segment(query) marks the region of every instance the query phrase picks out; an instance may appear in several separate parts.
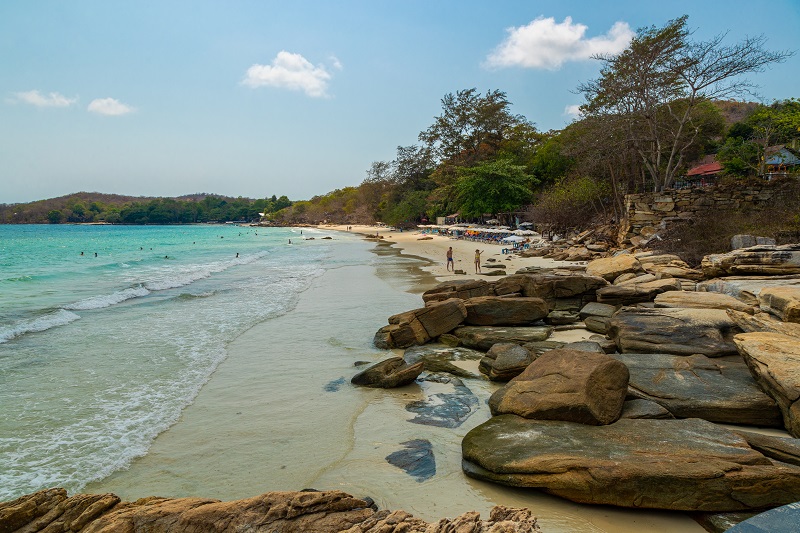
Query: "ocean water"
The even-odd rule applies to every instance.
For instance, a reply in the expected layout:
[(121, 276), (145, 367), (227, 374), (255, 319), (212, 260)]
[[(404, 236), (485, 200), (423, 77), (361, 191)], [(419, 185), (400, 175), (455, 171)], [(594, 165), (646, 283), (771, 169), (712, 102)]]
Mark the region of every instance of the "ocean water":
[(173, 425), (226, 355), (226, 345), (253, 325), (287, 313), (296, 305), (298, 295), (329, 267), (330, 244), (313, 230), (253, 228), (230, 225), (150, 226), (0, 225), (0, 501), (51, 486), (64, 486), (72, 492), (129, 465), (133, 458), (144, 455), (157, 435)]

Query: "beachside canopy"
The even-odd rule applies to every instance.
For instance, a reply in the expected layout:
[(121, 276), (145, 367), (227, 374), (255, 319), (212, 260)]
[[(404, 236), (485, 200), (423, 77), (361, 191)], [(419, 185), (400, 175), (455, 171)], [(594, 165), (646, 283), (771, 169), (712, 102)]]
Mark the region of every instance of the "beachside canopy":
[(518, 235), (512, 235), (502, 239), (502, 241), (507, 242), (521, 242), (526, 240), (522, 237)]

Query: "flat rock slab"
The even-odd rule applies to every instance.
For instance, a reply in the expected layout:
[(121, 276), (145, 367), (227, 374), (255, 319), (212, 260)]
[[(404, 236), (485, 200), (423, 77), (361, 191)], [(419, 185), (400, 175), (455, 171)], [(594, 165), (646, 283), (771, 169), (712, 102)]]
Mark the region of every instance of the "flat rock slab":
[(465, 384), (459, 378), (446, 378), (436, 380), (445, 385), (450, 391), (431, 394), (424, 400), (411, 402), (406, 405), (406, 410), (416, 415), (410, 422), (423, 425), (451, 428), (458, 427), (479, 408), (479, 400)]
[(756, 332), (771, 332), (800, 338), (800, 324), (783, 322), (773, 317), (767, 313), (761, 312), (751, 315), (729, 309), (727, 313), (733, 322), (745, 333)]
[(783, 427), (781, 412), (774, 400), (764, 393), (752, 377), (748, 367), (739, 355), (713, 359), (701, 355), (679, 356), (664, 354), (615, 354), (610, 356), (626, 365), (630, 373), (628, 392), (630, 397), (654, 401), (678, 418), (701, 418), (712, 422), (771, 427)]
[(796, 275), (788, 275), (786, 276), (730, 276), (721, 278), (717, 278), (698, 283), (697, 290), (702, 291), (715, 292), (730, 295), (750, 305), (756, 306), (759, 305), (758, 296), (763, 289), (771, 287), (786, 286), (800, 286), (800, 276)]
[(730, 533), (793, 533), (798, 531), (798, 524), (800, 524), (800, 502), (795, 502), (764, 512), (737, 524), (726, 531)]
[(731, 275), (783, 275), (800, 274), (800, 244), (789, 244), (785, 245), (761, 245), (737, 250), (724, 254), (714, 254), (704, 257), (701, 263), (701, 267), (704, 273), (708, 277)]
[(464, 326), (455, 329), (452, 334), (459, 338), (463, 346), (487, 352), (495, 343), (514, 343), (522, 345), (531, 342), (545, 341), (551, 334), (554, 328), (547, 326), (507, 327), (475, 326)]
[(621, 353), (665, 353), (677, 355), (690, 355), (699, 353), (711, 357), (716, 357), (737, 354), (736, 346), (733, 342), (733, 335), (741, 332), (724, 310), (712, 309), (691, 309), (671, 308), (655, 309), (627, 307), (620, 310), (610, 320), (607, 335), (615, 341)]
[(741, 430), (736, 432), (744, 438), (751, 447), (768, 457), (789, 464), (800, 466), (800, 439), (792, 438), (780, 437)]
[(654, 302), (656, 308), (691, 308), (714, 309), (731, 309), (750, 314), (754, 314), (754, 307), (743, 302), (729, 295), (711, 292), (683, 291), (669, 291), (656, 296)]
[(733, 338), (741, 354), (761, 388), (775, 400), (782, 411), (785, 428), (793, 437), (800, 437), (800, 386), (800, 339), (776, 333), (743, 333)]
[(387, 462), (405, 471), (418, 482), (422, 482), (434, 476), (436, 472), (436, 466), (435, 459), (430, 441), (423, 439), (415, 439), (401, 443), (404, 449), (391, 453), (385, 458)]
[(444, 282), (427, 291), (422, 294), (423, 301), (427, 303), (431, 301), (440, 301), (452, 298), (466, 299), (474, 297), (493, 295), (494, 293), (493, 285), (484, 280), (467, 279), (469, 280), (457, 280)]
[(626, 400), (623, 405), (623, 409), (620, 418), (643, 419), (674, 419), (675, 417), (666, 409), (659, 404), (653, 401), (642, 399)]
[(639, 282), (627, 282), (623, 284), (613, 285), (599, 289), (596, 293), (597, 302), (615, 305), (626, 305), (653, 301), (656, 296), (668, 291), (682, 291), (682, 284), (678, 279), (672, 278), (637, 283)]
[(491, 419), (467, 433), (462, 443), (462, 467), (468, 476), (512, 486), (534, 488), (581, 503), (604, 504), (628, 507), (722, 512), (770, 507), (800, 500), (800, 467), (775, 463), (751, 448), (734, 432), (699, 419), (669, 420), (622, 419), (611, 425), (591, 426), (567, 422), (531, 420), (512, 415), (502, 415)]

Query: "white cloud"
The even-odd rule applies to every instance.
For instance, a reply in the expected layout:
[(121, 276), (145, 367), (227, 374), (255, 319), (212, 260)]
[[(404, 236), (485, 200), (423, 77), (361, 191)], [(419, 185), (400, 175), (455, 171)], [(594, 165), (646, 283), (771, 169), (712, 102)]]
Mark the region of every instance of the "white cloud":
[[(247, 71), (243, 84), (253, 88), (268, 86), (293, 90), (301, 90), (311, 97), (326, 97), (329, 80), (333, 77), (322, 65), (315, 66), (299, 54), (280, 51), (270, 65), (253, 64)], [(341, 63), (334, 58), (334, 68), (341, 69)]]
[(124, 115), (132, 112), (136, 109), (124, 104), (113, 98), (103, 98), (101, 99), (95, 99), (88, 105), (87, 110), (91, 112), (109, 116), (115, 116)]
[(42, 95), (37, 89), (25, 92), (19, 92), (15, 93), (12, 102), (20, 102), (25, 103), (39, 107), (68, 107), (77, 102), (77, 98), (68, 98), (56, 92), (52, 92), (47, 95)]
[(547, 18), (539, 17), (526, 26), (507, 28), (508, 36), (486, 59), (486, 66), (499, 68), (516, 66), (528, 68), (558, 69), (564, 62), (571, 61), (586, 60), (597, 54), (616, 54), (622, 52), (635, 34), (626, 22), (616, 22), (607, 34), (590, 38), (584, 37), (588, 26), (573, 22), (571, 17), (566, 17), (563, 22), (557, 24), (553, 17)]
[(581, 115), (580, 109), (580, 105), (575, 104), (573, 105), (567, 105), (564, 110), (563, 115), (578, 119)]

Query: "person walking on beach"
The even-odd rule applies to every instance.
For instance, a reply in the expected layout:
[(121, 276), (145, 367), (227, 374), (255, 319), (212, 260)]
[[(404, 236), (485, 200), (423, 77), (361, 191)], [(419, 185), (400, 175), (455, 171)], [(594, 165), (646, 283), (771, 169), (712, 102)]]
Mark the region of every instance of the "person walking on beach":
[(454, 270), (453, 252), (452, 247), (449, 247), (446, 254), (447, 261), (447, 265), (446, 266), (448, 271)]
[(476, 249), (475, 252), (475, 272), (477, 273), (481, 273), (481, 268), (480, 263), (481, 259), (481, 255), (483, 251)]

